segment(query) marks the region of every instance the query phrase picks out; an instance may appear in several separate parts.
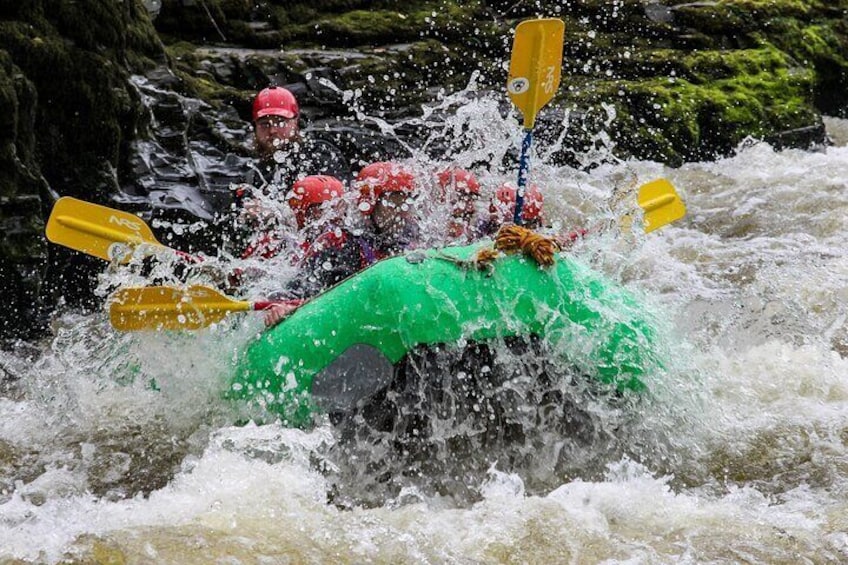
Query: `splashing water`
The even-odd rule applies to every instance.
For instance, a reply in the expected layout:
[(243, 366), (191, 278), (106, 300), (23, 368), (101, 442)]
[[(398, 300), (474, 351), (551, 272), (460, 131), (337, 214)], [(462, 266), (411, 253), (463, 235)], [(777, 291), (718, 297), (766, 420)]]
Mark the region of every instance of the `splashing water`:
[[(261, 328), (261, 320), (246, 315), (193, 334), (116, 334), (103, 316), (66, 314), (55, 321), (53, 338), (0, 354), (0, 557), (35, 562), (123, 560), (137, 562), (509, 561), (550, 562), (840, 562), (848, 559), (848, 381), (846, 198), (848, 121), (827, 121), (836, 145), (819, 152), (774, 151), (766, 144), (745, 144), (735, 157), (670, 170), (651, 162), (621, 162), (602, 154), (588, 173), (545, 162), (550, 153), (534, 155), (533, 178), (545, 189), (547, 214), (557, 228), (590, 225), (623, 212), (608, 200), (614, 192), (663, 175), (671, 179), (688, 205), (688, 218), (653, 234), (616, 237), (614, 231), (588, 238), (572, 252), (636, 294), (660, 320), (661, 348), (669, 369), (652, 380), (652, 394), (641, 403), (616, 406), (560, 385), (530, 386), (543, 379), (544, 346), (532, 345), (529, 357), (507, 342), (494, 346), (500, 358), (452, 379), (478, 381), (476, 396), (427, 397), (414, 373), (395, 389), (427, 402), (426, 423), (398, 420), (392, 424), (431, 430), (427, 445), (393, 427), (383, 430), (325, 422), (308, 431), (286, 429), (276, 423), (232, 427), (241, 409), (221, 399), (235, 355)], [(510, 179), (504, 156), (515, 151), (521, 135), (513, 119), (503, 119), (495, 101), (475, 94), (473, 83), (467, 92), (445, 97), (412, 125), (431, 131), (409, 159), (421, 173), (451, 164), (467, 167), (490, 164), (480, 176), (486, 200), (497, 183)], [(224, 254), (210, 264), (257, 268), (263, 273), (244, 290), (245, 296), (263, 296), (295, 274), (289, 263), (241, 263)], [(144, 284), (173, 277), (164, 258), (152, 271), (116, 268), (103, 275), (101, 292), (122, 284)], [(416, 364), (450, 365), (461, 352), (449, 350), (417, 357)], [(574, 418), (588, 418), (588, 441), (570, 443)], [(533, 407), (527, 420), (510, 421), (503, 406)], [(486, 429), (470, 412), (493, 416), (498, 425)], [(434, 233), (440, 221), (434, 213), (425, 228)], [(397, 459), (397, 448), (422, 451)], [(554, 376), (563, 378), (568, 368), (553, 366)], [(555, 417), (544, 421), (546, 401)]]

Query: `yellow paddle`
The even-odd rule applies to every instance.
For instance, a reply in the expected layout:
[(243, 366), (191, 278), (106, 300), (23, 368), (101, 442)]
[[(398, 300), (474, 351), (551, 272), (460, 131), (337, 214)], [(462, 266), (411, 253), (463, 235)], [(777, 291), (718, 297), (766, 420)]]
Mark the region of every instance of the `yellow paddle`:
[[(117, 260), (121, 261), (129, 257), (135, 247), (142, 243), (163, 249), (169, 249), (158, 241), (147, 224), (136, 215), (70, 197), (62, 197), (57, 201), (52, 210), (46, 228), (46, 236), (51, 242), (110, 261)], [(174, 251), (181, 257), (191, 262), (196, 262), (196, 258), (182, 252)]]
[(524, 120), (524, 129), (533, 129), (538, 111), (552, 99), (560, 83), (564, 28), (564, 23), (561, 19), (549, 18), (523, 21), (516, 28), (510, 62), (507, 90), (512, 101), (522, 113)]
[(644, 225), (645, 233), (649, 233), (667, 224), (682, 218), (686, 212), (685, 206), (672, 185), (667, 179), (661, 178), (645, 184), (640, 187), (637, 198), (638, 205), (644, 210)]
[[(670, 181), (664, 178), (660, 178), (641, 185), (638, 190), (637, 203), (643, 211), (643, 229), (646, 234), (684, 217), (686, 211), (685, 206)], [(622, 216), (613, 225), (606, 221), (588, 229), (578, 229), (558, 238), (559, 243), (566, 248), (576, 241), (594, 233), (600, 233), (616, 224), (625, 231), (629, 231), (633, 221), (632, 214), (628, 212)]]
[[(212, 288), (197, 285), (187, 288), (181, 288), (160, 286), (125, 288), (119, 290), (112, 296), (109, 310), (111, 324), (117, 329), (123, 331), (154, 330), (196, 330), (220, 321), (229, 313), (256, 310), (263, 310), (282, 302), (251, 302), (234, 300)], [(301, 301), (287, 301), (288, 304), (295, 304)]]
[(511, 55), (507, 88), (511, 100), (522, 113), (524, 121), (525, 136), (523, 141), (519, 163), (518, 185), (513, 220), (516, 225), (521, 225), (525, 190), (529, 169), (529, 151), (532, 141), (532, 131), (538, 111), (552, 99), (560, 83), (564, 29), (563, 20), (548, 18), (524, 21), (517, 26)]

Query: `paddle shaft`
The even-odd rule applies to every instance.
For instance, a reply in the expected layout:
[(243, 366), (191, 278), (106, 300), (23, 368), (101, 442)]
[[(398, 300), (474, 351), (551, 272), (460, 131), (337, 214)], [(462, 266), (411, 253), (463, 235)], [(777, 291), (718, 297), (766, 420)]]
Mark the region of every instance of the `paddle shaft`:
[[(286, 301), (261, 301), (253, 302), (229, 300), (216, 305), (206, 304), (202, 305), (199, 309), (217, 312), (229, 312), (262, 311), (280, 305), (286, 304)], [(160, 312), (173, 312), (180, 313), (191, 306), (178, 302), (174, 302), (168, 303), (164, 302), (160, 304), (124, 304), (118, 308), (123, 312), (144, 312), (152, 310)]]
[(532, 129), (527, 129), (522, 143), (521, 153), (519, 163), (519, 168), (513, 222), (517, 225), (522, 225), (523, 222), (522, 217), (523, 208), (529, 170), (529, 154), (532, 141)]

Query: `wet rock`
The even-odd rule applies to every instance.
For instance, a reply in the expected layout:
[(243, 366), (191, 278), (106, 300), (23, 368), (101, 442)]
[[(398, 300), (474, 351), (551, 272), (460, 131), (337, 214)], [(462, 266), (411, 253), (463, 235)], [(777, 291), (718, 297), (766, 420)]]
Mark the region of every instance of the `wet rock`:
[[(33, 335), (41, 326), (38, 304), (41, 299), (49, 306), (73, 276), (60, 253), (47, 246), (43, 236), (44, 219), (57, 193), (104, 201), (114, 192), (125, 165), (127, 145), (136, 135), (141, 105), (127, 81), (132, 69), (143, 69), (156, 59), (164, 61), (164, 51), (143, 6), (134, 2), (104, 3), (92, 0), (64, 3), (32, 0), (5, 5), (3, 9), (4, 26), (0, 27), (0, 93), (4, 123), (0, 135), (0, 217), (3, 235), (0, 245), (0, 281), (9, 294), (10, 305), (0, 318), (0, 337)], [(88, 277), (82, 276), (80, 288), (85, 289)], [(44, 275), (45, 265), (54, 266)]]
[(662, 4), (655, 2), (645, 5), (645, 14), (648, 19), (654, 22), (661, 23), (671, 23), (674, 18), (672, 11), (670, 8)]
[(5, 291), (5, 305), (0, 316), (0, 338), (18, 335), (25, 337), (33, 335), (29, 328), (20, 333), (20, 319), (34, 319), (39, 289), (39, 273), (46, 262), (47, 246), (42, 237), (43, 229), (42, 198), (47, 195), (47, 184), (40, 173), (36, 155), (35, 123), (36, 119), (36, 89), (20, 68), (12, 62), (7, 52), (0, 50), (0, 107), (4, 108), (0, 116), (0, 284)]

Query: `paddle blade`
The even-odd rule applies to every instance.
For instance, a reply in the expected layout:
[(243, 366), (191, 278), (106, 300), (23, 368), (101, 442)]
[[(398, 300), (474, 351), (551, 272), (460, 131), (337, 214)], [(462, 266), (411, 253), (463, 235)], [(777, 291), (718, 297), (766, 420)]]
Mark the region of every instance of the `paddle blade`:
[(123, 331), (156, 330), (192, 330), (199, 329), (220, 321), (230, 312), (252, 310), (251, 303), (231, 299), (211, 288), (200, 286), (193, 286), (188, 288), (162, 287), (137, 287), (120, 289), (113, 295), (110, 306), (110, 320), (114, 328)]
[(108, 261), (126, 256), (134, 246), (143, 243), (161, 246), (146, 223), (138, 217), (132, 214), (69, 197), (62, 197), (57, 201), (52, 210), (46, 228), (46, 235), (49, 241), (79, 251), (96, 256)]
[(644, 212), (645, 234), (684, 217), (686, 211), (685, 205), (678, 195), (673, 185), (666, 179), (661, 178), (650, 182), (640, 187), (637, 202)]
[(561, 19), (548, 18), (524, 21), (517, 26), (511, 56), (507, 88), (511, 100), (522, 113), (525, 129), (532, 129), (538, 112), (554, 95), (560, 83), (562, 60), (564, 28), (564, 23)]

